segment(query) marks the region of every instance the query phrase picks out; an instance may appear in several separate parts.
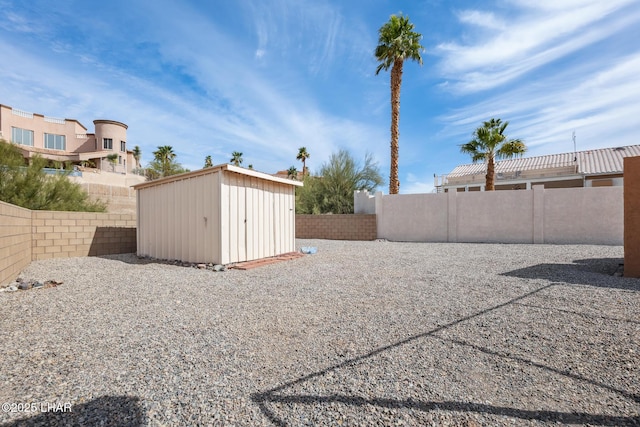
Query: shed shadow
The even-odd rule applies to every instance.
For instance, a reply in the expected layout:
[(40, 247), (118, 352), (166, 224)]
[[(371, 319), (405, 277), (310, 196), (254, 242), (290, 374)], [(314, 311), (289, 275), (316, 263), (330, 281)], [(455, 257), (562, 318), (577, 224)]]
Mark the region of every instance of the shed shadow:
[[(139, 398), (130, 396), (102, 396), (86, 403), (70, 405), (70, 410), (64, 411), (64, 402), (58, 411), (50, 410), (46, 412), (36, 412), (39, 414), (29, 418), (12, 421), (0, 424), (0, 427), (31, 427), (56, 425), (65, 426), (74, 426), (139, 427), (147, 424), (147, 417), (141, 406)], [(47, 410), (46, 405), (43, 409)]]
[(96, 227), (89, 249), (88, 256), (97, 256), (136, 252), (137, 248), (137, 233), (135, 227)]

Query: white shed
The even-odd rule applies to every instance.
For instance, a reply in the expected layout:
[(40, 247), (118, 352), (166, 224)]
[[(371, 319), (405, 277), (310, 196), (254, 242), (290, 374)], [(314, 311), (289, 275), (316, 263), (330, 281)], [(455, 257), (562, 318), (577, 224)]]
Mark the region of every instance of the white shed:
[(225, 264), (253, 260), (295, 251), (295, 187), (302, 183), (231, 165), (224, 164), (136, 185), (137, 195), (137, 255), (187, 262)]

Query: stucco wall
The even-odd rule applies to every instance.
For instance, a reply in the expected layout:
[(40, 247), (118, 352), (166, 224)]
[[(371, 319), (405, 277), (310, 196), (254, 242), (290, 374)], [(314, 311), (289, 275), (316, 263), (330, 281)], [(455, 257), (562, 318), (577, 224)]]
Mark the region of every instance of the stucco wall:
[(640, 278), (640, 157), (628, 157), (624, 159), (624, 179), (625, 183), (624, 190), (624, 277), (636, 277)]
[(447, 205), (448, 203), (447, 194), (427, 194), (393, 195), (382, 196), (378, 192), (376, 198), (382, 197), (382, 207), (376, 211), (378, 215), (377, 221), (378, 237), (399, 241), (419, 241), (442, 242), (448, 241), (447, 217), (448, 213)]
[(623, 187), (592, 187), (588, 188), (575, 188), (544, 190), (544, 243), (561, 244), (577, 243), (588, 244), (623, 245), (624, 228)]
[(597, 244), (622, 245), (624, 232), (623, 215), (623, 187), (545, 189), (541, 186), (534, 186), (533, 190), (507, 190), (492, 192), (452, 192), (436, 194), (388, 195), (376, 194), (375, 198), (378, 229), (378, 237), (397, 241), (526, 243), (579, 244)]
[(32, 226), (31, 211), (4, 202), (0, 202), (0, 284), (6, 283), (14, 279), (17, 274), (31, 262), (32, 240)]

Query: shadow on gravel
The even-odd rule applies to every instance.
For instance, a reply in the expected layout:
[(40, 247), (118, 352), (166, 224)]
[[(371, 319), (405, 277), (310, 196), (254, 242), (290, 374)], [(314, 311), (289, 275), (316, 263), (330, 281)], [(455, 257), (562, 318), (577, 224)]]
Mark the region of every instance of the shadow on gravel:
[[(64, 413), (64, 403), (57, 412), (53, 409), (46, 412), (40, 412), (33, 417), (0, 424), (0, 427), (25, 427), (48, 426), (85, 426), (89, 427), (98, 426), (105, 426), (137, 427), (146, 425), (147, 419), (137, 397), (123, 396), (104, 396), (92, 400), (87, 403), (71, 405)], [(41, 409), (47, 411), (46, 407)]]
[(562, 282), (572, 284), (585, 285), (608, 288), (616, 288), (625, 290), (640, 291), (640, 280), (631, 278), (615, 277), (614, 274), (623, 262), (623, 258), (602, 258), (598, 259), (589, 259), (575, 260), (573, 264), (540, 264), (504, 273), (501, 275), (506, 276), (528, 279), (544, 279), (553, 282)]
[(278, 395), (266, 393), (255, 395), (253, 399), (259, 404), (263, 412), (272, 423), (277, 426), (286, 426), (287, 424), (266, 407), (264, 403), (277, 403), (311, 405), (338, 403), (350, 406), (361, 406), (370, 405), (383, 408), (396, 409), (404, 408), (428, 412), (435, 410), (441, 410), (459, 412), (468, 412), (490, 414), (511, 417), (526, 420), (534, 420), (546, 422), (568, 424), (580, 424), (606, 426), (632, 426), (640, 424), (640, 417), (627, 417), (596, 415), (585, 413), (525, 410), (507, 407), (503, 407), (467, 402), (445, 401), (434, 401), (426, 402), (410, 399), (406, 400), (384, 399), (366, 399), (358, 396), (338, 395), (321, 396), (309, 395)]
[(571, 424), (582, 424), (608, 426), (634, 426), (640, 424), (640, 416), (610, 416), (577, 412), (539, 411), (496, 406), (467, 402), (445, 401), (441, 402), (431, 401), (384, 399), (366, 399), (362, 397), (336, 394), (326, 395), (283, 394), (289, 388), (325, 375), (332, 371), (348, 368), (388, 350), (408, 344), (416, 340), (429, 337), (452, 342), (495, 357), (519, 361), (547, 371), (614, 392), (636, 403), (640, 403), (640, 396), (571, 372), (561, 370), (517, 356), (506, 354), (459, 340), (445, 339), (437, 333), (469, 320), (510, 305), (519, 304), (525, 299), (559, 284), (551, 283), (498, 305), (491, 307), (428, 331), (376, 349), (368, 353), (349, 359), (320, 371), (314, 372), (261, 393), (254, 393), (251, 397), (252, 401), (257, 404), (263, 414), (273, 425), (280, 426), (289, 425), (268, 406), (272, 404), (280, 404), (291, 405), (296, 404), (321, 406), (333, 402), (351, 406), (373, 405), (384, 408), (407, 408), (427, 412), (435, 410), (443, 410), (491, 414), (527, 420), (538, 420), (556, 423)]

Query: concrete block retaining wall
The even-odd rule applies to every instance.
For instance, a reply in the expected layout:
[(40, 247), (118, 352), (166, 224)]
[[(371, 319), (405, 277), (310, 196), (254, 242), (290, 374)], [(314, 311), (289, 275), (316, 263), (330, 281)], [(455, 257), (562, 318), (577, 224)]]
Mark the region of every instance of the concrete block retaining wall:
[(16, 275), (30, 263), (32, 259), (32, 211), (2, 202), (0, 202), (0, 285), (14, 280)]
[(136, 252), (136, 216), (131, 214), (121, 214), (74, 212), (33, 211), (2, 202), (0, 202), (0, 284), (5, 284), (13, 280), (31, 261), (52, 258), (61, 258), (81, 256), (90, 256)]
[(298, 214), (296, 217), (296, 238), (318, 239), (341, 240), (375, 240), (377, 236), (376, 223), (376, 214), (341, 214), (319, 215), (306, 215)]

